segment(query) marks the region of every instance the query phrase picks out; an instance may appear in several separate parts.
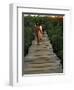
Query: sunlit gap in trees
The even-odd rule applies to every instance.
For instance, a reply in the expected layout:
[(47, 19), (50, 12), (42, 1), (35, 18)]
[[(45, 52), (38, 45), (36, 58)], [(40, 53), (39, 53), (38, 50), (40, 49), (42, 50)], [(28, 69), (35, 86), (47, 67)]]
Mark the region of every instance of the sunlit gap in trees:
[(35, 17), (43, 17), (54, 18), (52, 19), (57, 18), (63, 18), (63, 15), (54, 15), (48, 14), (50, 15), (45, 15), (33, 14), (24, 14), (24, 16), (28, 16)]

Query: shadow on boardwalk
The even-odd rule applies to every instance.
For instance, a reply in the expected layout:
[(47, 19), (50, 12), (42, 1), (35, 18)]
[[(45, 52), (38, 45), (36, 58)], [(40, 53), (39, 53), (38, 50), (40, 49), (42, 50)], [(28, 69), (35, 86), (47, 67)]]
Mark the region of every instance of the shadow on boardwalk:
[(63, 72), (62, 67), (60, 63), (60, 60), (53, 51), (52, 44), (51, 46), (49, 39), (48, 41), (48, 37), (45, 31), (43, 38), (43, 41), (39, 44), (41, 45), (37, 45), (36, 39), (34, 40), (33, 41), (31, 47), (30, 46), (29, 51), (27, 55), (24, 59), (24, 74), (32, 74), (47, 73), (62, 73)]

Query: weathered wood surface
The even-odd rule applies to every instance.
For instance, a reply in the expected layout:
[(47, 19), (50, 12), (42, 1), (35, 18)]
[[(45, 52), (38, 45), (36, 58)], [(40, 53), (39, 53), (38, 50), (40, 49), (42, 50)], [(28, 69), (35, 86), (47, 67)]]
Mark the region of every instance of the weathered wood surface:
[(42, 42), (41, 41), (40, 45), (37, 45), (36, 39), (34, 40), (33, 41), (31, 47), (30, 46), (29, 51), (26, 57), (24, 57), (24, 74), (32, 74), (47, 73), (62, 73), (63, 72), (60, 62), (60, 60), (53, 51), (52, 45), (51, 44), (49, 40), (48, 41), (48, 37), (46, 33), (45, 31)]

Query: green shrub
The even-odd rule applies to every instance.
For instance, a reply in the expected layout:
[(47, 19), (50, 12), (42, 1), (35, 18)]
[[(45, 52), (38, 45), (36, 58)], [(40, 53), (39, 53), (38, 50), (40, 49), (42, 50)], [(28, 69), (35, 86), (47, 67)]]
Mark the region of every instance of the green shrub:
[(28, 50), (32, 43), (32, 41), (34, 38), (33, 31), (30, 27), (26, 27), (24, 31), (24, 54), (25, 56), (28, 52)]
[(63, 65), (63, 20), (61, 19), (62, 20), (56, 19), (50, 19), (50, 23), (49, 21), (48, 24), (45, 24), (49, 26), (46, 26), (46, 30), (48, 35), (48, 37), (52, 45), (53, 49), (53, 50), (56, 54), (61, 60), (62, 67)]

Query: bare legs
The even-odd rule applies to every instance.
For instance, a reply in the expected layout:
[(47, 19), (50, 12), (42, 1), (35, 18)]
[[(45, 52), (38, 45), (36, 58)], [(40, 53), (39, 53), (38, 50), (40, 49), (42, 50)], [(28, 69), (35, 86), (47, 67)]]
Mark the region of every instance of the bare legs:
[(42, 34), (39, 33), (36, 35), (37, 39), (37, 44), (39, 45), (42, 40)]

